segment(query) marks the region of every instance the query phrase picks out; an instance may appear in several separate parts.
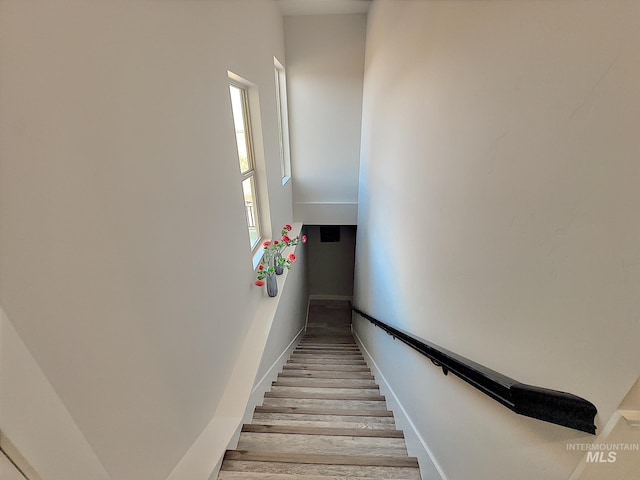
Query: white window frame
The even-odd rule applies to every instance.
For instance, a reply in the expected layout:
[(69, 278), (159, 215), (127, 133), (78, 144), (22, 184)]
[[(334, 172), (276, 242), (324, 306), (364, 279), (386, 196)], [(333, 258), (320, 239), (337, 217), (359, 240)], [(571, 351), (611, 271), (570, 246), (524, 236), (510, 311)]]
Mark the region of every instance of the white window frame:
[[(240, 163), (237, 135), (235, 136), (234, 141), (238, 155), (236, 158), (240, 172), (240, 186), (244, 196), (243, 184), (246, 180), (250, 180), (253, 196), (253, 206), (251, 214), (248, 207), (245, 203), (245, 214), (250, 240), (251, 238), (250, 231), (252, 226), (255, 228), (257, 237), (251, 245), (251, 252), (256, 253), (261, 247), (261, 243), (264, 236), (261, 223), (261, 209), (259, 197), (259, 188), (256, 167), (255, 143), (253, 135), (252, 122), (252, 118), (250, 108), (249, 90), (250, 86), (240, 81), (238, 75), (233, 75), (229, 71), (229, 88), (234, 87), (240, 90), (241, 94), (245, 140), (247, 151), (247, 158), (249, 165), (249, 169), (243, 172)], [(232, 119), (234, 119), (234, 133), (235, 131), (235, 120), (232, 109)]]
[(274, 65), (275, 89), (280, 151), (280, 161), (283, 187), (291, 178), (291, 171), (290, 148), (287, 95), (286, 76), (286, 71), (284, 66), (274, 56)]

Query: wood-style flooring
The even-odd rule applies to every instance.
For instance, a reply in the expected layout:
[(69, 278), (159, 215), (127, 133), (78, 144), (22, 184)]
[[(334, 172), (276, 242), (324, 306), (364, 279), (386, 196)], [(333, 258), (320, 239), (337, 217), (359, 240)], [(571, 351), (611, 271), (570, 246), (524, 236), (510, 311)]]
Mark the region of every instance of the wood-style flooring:
[(387, 408), (386, 403), (352, 335), (350, 328), (351, 313), (347, 302), (329, 301), (311, 301), (309, 312), (309, 320), (305, 334), (269, 391), (265, 394), (263, 404), (255, 409), (251, 423), (243, 426), (237, 449), (226, 452), (218, 480), (240, 479), (299, 480), (375, 479), (420, 480), (417, 458), (408, 457), (403, 432), (396, 429), (393, 414)]

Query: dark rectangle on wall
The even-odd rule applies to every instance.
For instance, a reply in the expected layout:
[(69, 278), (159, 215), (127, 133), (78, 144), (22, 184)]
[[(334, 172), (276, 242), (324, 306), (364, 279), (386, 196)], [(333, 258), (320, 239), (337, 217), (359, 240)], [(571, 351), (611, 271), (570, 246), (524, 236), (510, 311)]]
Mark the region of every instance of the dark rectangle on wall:
[(321, 243), (340, 242), (340, 226), (320, 226), (320, 239)]

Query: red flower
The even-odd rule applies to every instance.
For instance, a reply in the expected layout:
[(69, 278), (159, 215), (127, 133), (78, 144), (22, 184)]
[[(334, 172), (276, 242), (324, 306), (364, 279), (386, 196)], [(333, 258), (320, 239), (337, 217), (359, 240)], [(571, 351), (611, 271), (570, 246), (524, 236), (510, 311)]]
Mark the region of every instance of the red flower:
[(274, 240), (273, 243), (273, 245), (278, 245), (279, 244), (278, 240)]
[(292, 263), (296, 261), (297, 259), (296, 255), (292, 253), (291, 253), (288, 258)]
[(288, 224), (284, 226), (284, 229), (288, 231), (291, 231), (292, 230), (292, 226)]
[(259, 287), (264, 286), (265, 282), (261, 280), (256, 280), (255, 285)]
[(263, 247), (266, 248), (271, 245), (271, 242), (270, 241), (266, 241), (263, 243)]
[(307, 242), (307, 237), (308, 236), (304, 235), (303, 234), (302, 239), (303, 244), (306, 244)]
[(259, 272), (260, 271), (264, 270), (264, 265), (260, 264), (258, 267)]
[(289, 237), (286, 235), (282, 237), (282, 241), (286, 243), (290, 243), (291, 241), (290, 237)]

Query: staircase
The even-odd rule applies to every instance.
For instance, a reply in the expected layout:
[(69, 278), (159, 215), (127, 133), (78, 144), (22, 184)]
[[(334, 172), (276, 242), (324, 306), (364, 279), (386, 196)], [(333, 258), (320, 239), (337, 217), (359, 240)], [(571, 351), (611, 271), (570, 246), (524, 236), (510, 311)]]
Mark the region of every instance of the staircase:
[(315, 301), (310, 304), (309, 317), (306, 333), (273, 384), (271, 391), (265, 394), (263, 404), (255, 408), (252, 422), (243, 426), (237, 449), (226, 452), (218, 480), (240, 479), (299, 480), (375, 479), (420, 480), (417, 458), (408, 456), (402, 431), (396, 429), (392, 412), (387, 410), (385, 401), (350, 331), (350, 310), (347, 302)]

